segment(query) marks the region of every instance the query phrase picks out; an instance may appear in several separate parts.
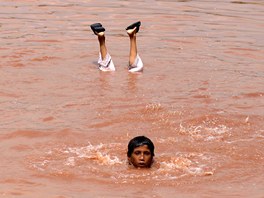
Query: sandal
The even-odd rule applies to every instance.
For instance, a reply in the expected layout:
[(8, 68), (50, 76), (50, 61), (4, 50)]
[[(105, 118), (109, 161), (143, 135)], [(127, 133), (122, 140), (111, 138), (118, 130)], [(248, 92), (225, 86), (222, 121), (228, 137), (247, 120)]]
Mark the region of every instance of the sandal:
[(134, 29), (136, 26), (136, 34), (139, 30), (140, 25), (141, 27), (141, 22), (139, 21), (137, 22), (136, 22), (130, 25), (125, 29), (127, 30)]
[(104, 32), (105, 30), (105, 29), (102, 25), (101, 23), (95, 23), (91, 25), (90, 26), (95, 35), (97, 35), (101, 32)]

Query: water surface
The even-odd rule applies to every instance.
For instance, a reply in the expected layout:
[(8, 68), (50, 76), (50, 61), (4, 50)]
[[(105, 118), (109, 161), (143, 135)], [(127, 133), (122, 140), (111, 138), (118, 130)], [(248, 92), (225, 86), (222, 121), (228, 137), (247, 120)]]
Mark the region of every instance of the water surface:
[[(0, 7), (0, 139), (1, 143), (0, 188), (0, 197), (163, 197), (264, 197), (264, 154), (263, 150), (264, 140), (264, 102), (263, 98), (264, 92), (264, 4), (262, 0), (248, 1), (190, 1), (169, 1), (147, 0), (129, 1), (117, 0), (107, 1), (57, 0), (39, 1), (35, 0), (19, 1), (8, 1), (0, 0)], [(136, 135), (145, 135), (152, 139), (156, 147), (155, 165), (149, 170), (137, 170), (128, 168), (126, 158), (126, 149), (128, 141)], [(140, 19), (143, 24), (137, 38), (139, 53), (143, 60), (145, 67), (143, 74), (132, 74), (127, 71), (129, 40), (125, 31), (126, 26)], [(97, 69), (98, 43), (95, 35), (91, 32), (89, 25), (100, 21), (106, 29), (107, 46), (118, 71), (107, 73), (101, 72)]]

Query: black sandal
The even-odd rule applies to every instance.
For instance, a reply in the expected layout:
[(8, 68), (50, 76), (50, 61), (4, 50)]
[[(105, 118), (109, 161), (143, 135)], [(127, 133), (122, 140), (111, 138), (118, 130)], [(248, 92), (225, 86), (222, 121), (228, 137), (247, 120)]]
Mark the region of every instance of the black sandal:
[(91, 27), (91, 28), (95, 35), (96, 35), (101, 32), (104, 32), (105, 30), (105, 29), (102, 25), (101, 23), (95, 23), (89, 26)]
[(141, 22), (139, 21), (137, 22), (136, 22), (130, 25), (126, 28), (126, 30), (133, 29), (136, 27), (136, 34), (139, 30), (140, 25), (141, 27)]

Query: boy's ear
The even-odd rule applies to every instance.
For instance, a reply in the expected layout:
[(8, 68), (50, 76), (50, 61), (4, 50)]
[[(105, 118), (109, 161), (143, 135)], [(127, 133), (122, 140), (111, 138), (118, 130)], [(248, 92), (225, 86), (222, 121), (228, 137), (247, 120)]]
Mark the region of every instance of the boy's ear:
[(129, 157), (127, 157), (128, 162), (131, 166), (131, 158)]

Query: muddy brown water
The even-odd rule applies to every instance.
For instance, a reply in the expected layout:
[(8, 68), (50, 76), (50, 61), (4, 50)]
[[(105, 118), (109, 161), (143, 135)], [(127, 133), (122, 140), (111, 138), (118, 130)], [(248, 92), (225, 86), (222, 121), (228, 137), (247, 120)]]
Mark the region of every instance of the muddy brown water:
[[(138, 0), (134, 1), (52, 0), (44, 1), (31, 0), (21, 1), (8, 1), (0, 0), (0, 7), (0, 154), (0, 197), (50, 197), (54, 198), (83, 197), (264, 197), (264, 97), (264, 4), (263, 0), (179, 1)], [(145, 135), (152, 139), (155, 145), (155, 164), (150, 170), (139, 170), (127, 168), (126, 149), (128, 141), (136, 135)], [(140, 19), (143, 24), (137, 37), (139, 53), (143, 60), (145, 67), (143, 74), (132, 74), (127, 71), (129, 41), (125, 31), (126, 26)], [(96, 37), (90, 30), (89, 25), (100, 21), (106, 29), (107, 47), (118, 70), (108, 73), (100, 72), (97, 68), (98, 45)]]

